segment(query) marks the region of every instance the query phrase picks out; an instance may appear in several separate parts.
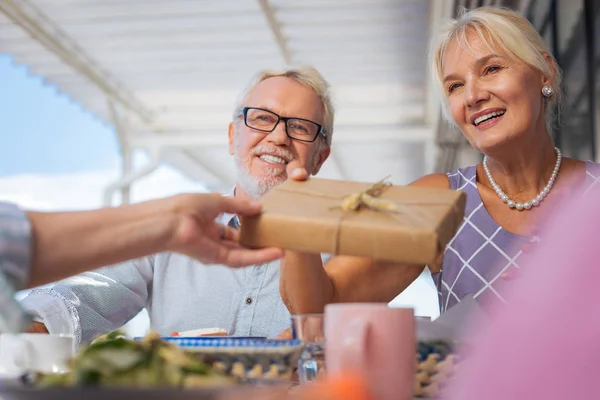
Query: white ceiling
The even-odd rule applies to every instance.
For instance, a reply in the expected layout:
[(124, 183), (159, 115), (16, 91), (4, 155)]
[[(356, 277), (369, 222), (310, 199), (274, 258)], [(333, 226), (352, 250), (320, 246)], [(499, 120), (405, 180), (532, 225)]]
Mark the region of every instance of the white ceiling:
[(332, 158), (326, 162), (320, 176), (358, 180), (376, 180), (391, 173), (395, 183), (404, 183), (432, 169), (432, 147), (437, 119), (437, 108), (431, 98), (426, 72), (426, 54), (432, 19), (440, 18), (448, 7), (445, 0), (49, 0), (0, 0), (0, 53), (10, 53), (17, 64), (27, 65), (32, 74), (39, 75), (108, 124), (118, 125), (124, 147), (160, 149), (160, 160), (170, 163), (189, 176), (217, 190), (225, 190), (235, 181), (233, 163), (226, 149), (226, 131), (237, 95), (254, 73), (263, 68), (278, 68), (290, 65), (312, 64), (319, 69), (332, 85), (337, 109)]

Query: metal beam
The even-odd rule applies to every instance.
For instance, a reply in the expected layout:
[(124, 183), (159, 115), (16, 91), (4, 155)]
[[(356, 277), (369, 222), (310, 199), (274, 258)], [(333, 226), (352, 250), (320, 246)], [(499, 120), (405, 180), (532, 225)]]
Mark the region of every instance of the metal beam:
[(161, 158), (160, 149), (153, 149), (150, 154), (150, 161), (142, 167), (123, 176), (118, 180), (110, 185), (105, 189), (103, 202), (105, 207), (109, 207), (112, 206), (112, 201), (114, 192), (125, 187), (130, 185), (137, 180), (152, 173), (160, 164)]
[[(591, 89), (591, 85), (586, 85), (579, 89), (579, 93), (573, 94), (575, 93), (570, 93), (570, 99), (573, 99), (567, 105), (566, 103), (567, 109), (564, 113), (565, 115), (569, 116), (569, 118), (576, 114), (581, 102), (586, 96), (588, 93), (590, 87)], [(600, 56), (596, 61), (595, 65), (594, 70), (596, 74), (600, 73)]]
[[(442, 146), (439, 142), (438, 132), (441, 128), (441, 107), (439, 98), (435, 88), (434, 78), (431, 74), (427, 82), (427, 97), (425, 121), (430, 128), (434, 135), (425, 143), (424, 168), (425, 173), (431, 173), (439, 169), (437, 166), (441, 161), (438, 159), (444, 156), (444, 152), (451, 151)], [(430, 3), (430, 20), (429, 35), (430, 39), (436, 35), (441, 19), (453, 16), (458, 5), (455, 1), (440, 1), (432, 0)]]
[(200, 156), (196, 155), (185, 149), (182, 149), (181, 152), (183, 156), (190, 159), (200, 166), (203, 170), (208, 172), (220, 181), (223, 182), (227, 182), (231, 179), (228, 175), (212, 167), (204, 160)]
[[(427, 102), (425, 120), (426, 124), (431, 126), (436, 130), (440, 116), (440, 102), (435, 89), (435, 83), (431, 75), (427, 81)], [(434, 37), (437, 33), (438, 28), (442, 19), (452, 14), (451, 2), (437, 1), (430, 1), (429, 38)]]
[[(375, 129), (380, 126), (391, 127), (423, 122), (425, 111), (424, 105), (419, 103), (396, 107), (358, 107), (338, 108), (336, 115), (336, 124), (334, 136), (338, 131), (339, 127), (363, 127), (360, 129)], [(208, 130), (225, 130), (232, 120), (230, 110), (219, 112), (215, 111), (211, 113), (200, 112), (194, 113), (189, 111), (164, 113), (157, 119), (156, 123), (150, 126), (147, 125), (147, 129), (163, 132), (169, 130), (177, 131), (201, 129)]]
[(596, 0), (584, 0), (584, 8), (583, 12), (585, 20), (586, 52), (586, 62), (587, 78), (590, 134), (589, 138), (591, 150), (591, 158), (596, 162), (598, 155), (596, 145), (596, 93), (596, 71), (595, 67), (596, 39), (596, 8), (599, 8)]
[[(385, 141), (402, 142), (421, 142), (434, 139), (434, 132), (431, 128), (421, 125), (413, 125), (403, 126), (370, 126), (363, 129), (355, 127), (348, 128), (338, 127), (333, 140), (333, 146), (348, 143), (368, 143)], [(129, 138), (129, 143), (132, 148), (176, 147), (213, 147), (224, 146), (228, 145), (226, 134), (222, 131), (209, 131), (165, 132), (159, 135), (148, 132), (134, 135)]]
[(207, 163), (183, 149), (177, 148), (169, 148), (162, 152), (161, 157), (164, 162), (171, 165), (177, 169), (185, 176), (194, 181), (200, 182), (206, 187), (212, 190), (220, 190), (232, 186), (235, 182), (235, 176), (231, 176), (225, 171), (229, 171), (229, 168), (226, 168), (216, 176), (213, 171), (203, 168)]
[(519, 9), (520, 12), (529, 19), (530, 19), (531, 14), (534, 2), (536, 2), (533, 0), (522, 0)]
[[(557, 64), (561, 65), (559, 38), (558, 6), (558, 0), (551, 0), (550, 9), (551, 29), (552, 53), (554, 54)], [(553, 133), (555, 144), (558, 148), (562, 148), (562, 135), (561, 128), (560, 124), (556, 124), (555, 128), (552, 133)], [(558, 114), (558, 104), (555, 108), (554, 112)], [(562, 86), (560, 89), (564, 89), (564, 84)]]
[(292, 57), (287, 41), (284, 37), (282, 31), (281, 25), (275, 16), (275, 12), (274, 9), (268, 0), (259, 0), (259, 4), (262, 12), (267, 20), (270, 29), (273, 35), (279, 50), (281, 53), (283, 58), (286, 65), (292, 65), (293, 61)]
[(85, 51), (62, 31), (28, 0), (0, 0), (0, 11), (24, 30), (47, 49), (84, 76), (108, 96), (118, 103), (138, 116), (144, 121), (151, 121), (152, 113), (148, 110), (131, 94), (126, 91), (122, 86), (115, 82), (113, 78), (88, 56)]
[(436, 169), (436, 165), (440, 150), (439, 146), (435, 142), (435, 140), (430, 140), (426, 142), (425, 141), (423, 160), (424, 173), (429, 174), (434, 173)]
[[(130, 174), (132, 169), (132, 154), (131, 149), (127, 141), (127, 137), (128, 137), (126, 124), (124, 123), (123, 119), (119, 114), (113, 101), (109, 98), (108, 103), (108, 107), (119, 144), (119, 147), (121, 151), (122, 161), (122, 176), (126, 176)], [(129, 184), (121, 187), (122, 199), (122, 204), (130, 204), (130, 193), (131, 185)]]

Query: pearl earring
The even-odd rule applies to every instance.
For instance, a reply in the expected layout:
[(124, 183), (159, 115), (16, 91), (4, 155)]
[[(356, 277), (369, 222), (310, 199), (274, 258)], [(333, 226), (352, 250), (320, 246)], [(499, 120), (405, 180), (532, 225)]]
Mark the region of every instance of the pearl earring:
[(552, 96), (554, 92), (552, 87), (548, 85), (544, 85), (546, 86), (543, 86), (542, 90), (541, 90), (544, 97), (548, 98)]

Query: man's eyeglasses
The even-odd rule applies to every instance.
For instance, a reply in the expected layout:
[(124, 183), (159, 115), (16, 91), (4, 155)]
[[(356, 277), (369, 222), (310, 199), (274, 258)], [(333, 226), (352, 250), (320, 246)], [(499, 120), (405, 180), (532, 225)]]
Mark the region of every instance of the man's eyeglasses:
[(320, 134), (327, 140), (327, 134), (321, 125), (309, 120), (298, 118), (294, 118), (282, 117), (271, 111), (264, 109), (252, 107), (244, 107), (238, 116), (243, 116), (245, 125), (250, 128), (263, 132), (271, 132), (276, 128), (280, 121), (284, 122), (287, 136), (293, 139), (305, 142), (314, 142)]

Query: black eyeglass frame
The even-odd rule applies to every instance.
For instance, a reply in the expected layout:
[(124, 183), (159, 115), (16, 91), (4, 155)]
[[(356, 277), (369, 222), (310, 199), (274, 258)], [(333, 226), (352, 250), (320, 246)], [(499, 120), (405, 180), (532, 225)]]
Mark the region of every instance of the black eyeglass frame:
[[(322, 125), (310, 120), (301, 118), (293, 117), (283, 117), (274, 112), (270, 110), (256, 107), (243, 107), (237, 117), (243, 116), (245, 125), (250, 128), (261, 132), (265, 132), (269, 133), (274, 131), (282, 120), (285, 124), (285, 130), (286, 134), (289, 138), (303, 142), (310, 143), (314, 142), (321, 134), (327, 143), (327, 133), (322, 126)], [(273, 128), (269, 130), (261, 129), (248, 125), (247, 120), (247, 115), (249, 110), (258, 110), (268, 112), (278, 117), (278, 121), (274, 124)], [(306, 140), (297, 138), (290, 135), (288, 131), (288, 126), (287, 122), (290, 120), (297, 120), (302, 121), (309, 122), (317, 126), (317, 132), (312, 140)]]

